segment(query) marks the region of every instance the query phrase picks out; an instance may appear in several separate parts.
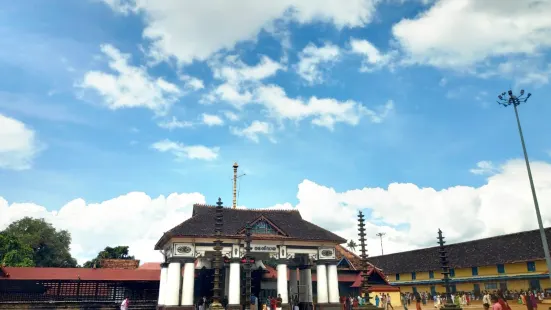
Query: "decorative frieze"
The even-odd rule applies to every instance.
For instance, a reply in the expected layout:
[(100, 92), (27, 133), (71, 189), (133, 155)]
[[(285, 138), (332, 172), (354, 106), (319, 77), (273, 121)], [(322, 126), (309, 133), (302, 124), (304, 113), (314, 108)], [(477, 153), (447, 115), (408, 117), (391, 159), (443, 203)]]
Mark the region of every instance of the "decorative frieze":
[(195, 249), (193, 244), (191, 243), (173, 243), (172, 252), (174, 257), (195, 257)]
[(336, 259), (336, 251), (334, 247), (320, 247), (318, 250), (318, 259), (321, 260), (325, 260)]

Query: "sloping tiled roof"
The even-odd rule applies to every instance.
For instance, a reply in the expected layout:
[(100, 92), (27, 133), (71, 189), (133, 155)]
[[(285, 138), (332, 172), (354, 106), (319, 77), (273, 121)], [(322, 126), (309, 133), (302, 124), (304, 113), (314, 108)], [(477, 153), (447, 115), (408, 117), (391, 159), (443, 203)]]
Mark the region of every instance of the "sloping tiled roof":
[[(234, 209), (225, 207), (223, 210), (223, 228), (222, 235), (228, 237), (240, 236), (239, 232), (245, 227), (246, 223), (250, 223), (262, 216), (267, 219), (283, 232), (287, 235), (285, 236), (280, 235), (274, 236), (264, 236), (262, 237), (282, 239), (320, 241), (330, 241), (343, 244), (346, 240), (333, 233), (307, 221), (303, 220), (299, 212), (295, 210), (253, 209)], [(205, 237), (214, 237), (215, 207), (206, 205), (194, 205), (192, 217), (165, 233), (161, 239), (156, 244), (155, 249), (159, 250), (164, 243), (171, 237), (182, 236)]]
[(119, 281), (159, 281), (160, 275), (159, 270), (137, 269), (131, 269), (83, 268), (52, 268), (30, 267), (1, 267), (6, 276), (0, 278), (0, 280), (88, 280)]
[[(447, 250), (451, 268), (467, 268), (475, 266), (490, 266), (500, 264), (540, 260), (544, 260), (544, 254), (539, 230), (532, 230), (511, 234), (447, 245)], [(440, 270), (440, 265), (438, 247), (428, 248), (386, 255), (382, 256), (370, 257), (369, 261), (379, 267), (387, 274), (404, 273), (426, 271), (436, 271)], [(551, 228), (545, 228), (549, 245), (551, 248)]]

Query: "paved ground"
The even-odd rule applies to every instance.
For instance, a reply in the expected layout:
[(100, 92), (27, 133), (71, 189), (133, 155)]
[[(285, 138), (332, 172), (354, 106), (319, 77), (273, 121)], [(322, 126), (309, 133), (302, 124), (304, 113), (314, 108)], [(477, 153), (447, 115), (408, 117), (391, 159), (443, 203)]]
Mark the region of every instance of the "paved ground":
[[(473, 301), (470, 305), (461, 307), (464, 309), (483, 309), (482, 302), (480, 301)], [(524, 305), (520, 305), (515, 302), (510, 301), (509, 304), (512, 310), (527, 310), (526, 306)], [(428, 305), (422, 306), (422, 310), (431, 310), (435, 309), (433, 304), (434, 303), (430, 302), (426, 304)], [(543, 305), (539, 303), (538, 308), (540, 310), (548, 310), (551, 305), (547, 304)], [(407, 309), (414, 310), (415, 310), (415, 304), (411, 304), (409, 308)], [(400, 306), (401, 307), (395, 307), (396, 310), (402, 310), (404, 309)]]

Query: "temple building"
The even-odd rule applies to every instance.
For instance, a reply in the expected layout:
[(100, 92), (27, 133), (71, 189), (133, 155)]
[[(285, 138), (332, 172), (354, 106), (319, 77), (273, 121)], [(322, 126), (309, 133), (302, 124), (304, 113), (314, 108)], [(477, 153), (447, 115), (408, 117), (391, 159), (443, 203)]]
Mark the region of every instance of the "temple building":
[[(284, 307), (288, 305), (291, 298), (295, 298), (301, 303), (307, 304), (313, 302), (312, 269), (315, 269), (317, 284), (315, 294), (319, 305), (339, 305), (339, 283), (337, 265), (341, 262), (337, 258), (336, 247), (347, 241), (335, 234), (303, 219), (297, 210), (248, 209), (223, 208), (222, 255), (224, 259), (223, 275), (223, 291), (230, 308), (241, 308), (243, 288), (241, 266), (244, 254), (244, 241), (245, 224), (250, 223), (252, 235), (251, 254), (254, 261), (252, 277), (252, 294), (261, 297), (263, 283), (262, 278), (269, 266), (274, 266), (277, 274), (276, 294), (281, 296)], [(157, 243), (154, 249), (163, 251), (167, 261), (161, 265), (159, 306), (189, 308), (193, 307), (197, 298), (211, 295), (212, 285), (214, 247), (215, 207), (206, 205), (194, 205), (192, 217), (165, 233)], [(196, 281), (195, 276), (196, 269), (199, 274)]]

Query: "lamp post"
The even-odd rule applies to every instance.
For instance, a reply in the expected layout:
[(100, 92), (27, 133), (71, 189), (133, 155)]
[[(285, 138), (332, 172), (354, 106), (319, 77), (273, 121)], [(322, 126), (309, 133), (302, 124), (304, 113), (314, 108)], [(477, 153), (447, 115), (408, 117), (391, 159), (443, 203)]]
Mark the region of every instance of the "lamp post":
[(523, 135), (517, 108), (521, 103), (526, 103), (531, 96), (531, 92), (524, 96), (524, 90), (520, 90), (520, 97), (513, 94), (512, 90), (507, 91), (498, 96), (499, 100), (497, 103), (506, 107), (512, 105), (513, 105), (517, 122), (520, 137), (524, 155), (529, 180), (533, 199), (543, 247), (543, 249), (550, 278), (551, 280), (551, 259), (546, 235), (541, 216), (538, 202), (533, 179), (530, 166), (527, 152)]
[(385, 234), (386, 236), (386, 233), (377, 233), (376, 236), (380, 237), (381, 249), (381, 255), (384, 255), (383, 248), (383, 243), (382, 238)]
[(360, 308), (363, 310), (372, 310), (379, 309), (371, 303), (370, 291), (369, 278), (369, 267), (367, 249), (366, 250), (367, 243), (366, 245), (365, 221), (363, 213), (359, 210), (358, 217), (358, 236), (360, 237), (359, 241), (360, 241), (362, 269), (363, 269), (361, 273), (362, 279), (361, 283), (360, 294), (365, 300), (365, 304)]

